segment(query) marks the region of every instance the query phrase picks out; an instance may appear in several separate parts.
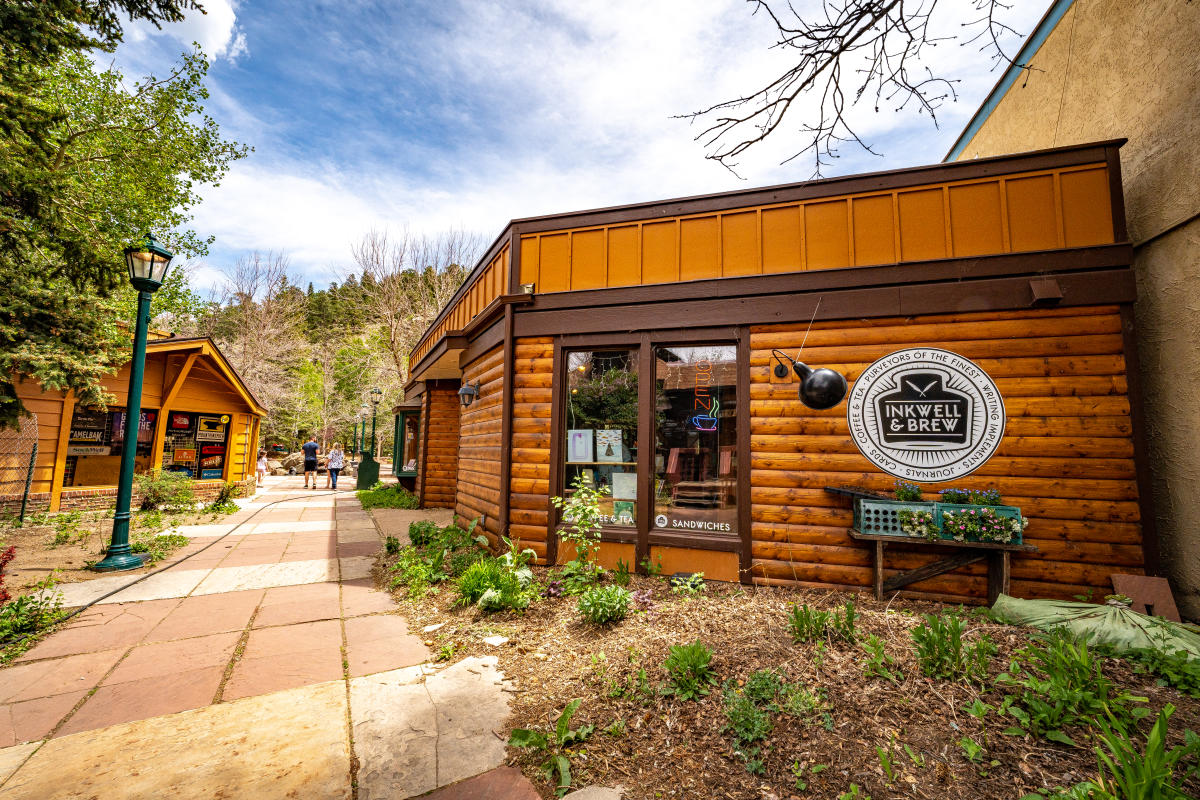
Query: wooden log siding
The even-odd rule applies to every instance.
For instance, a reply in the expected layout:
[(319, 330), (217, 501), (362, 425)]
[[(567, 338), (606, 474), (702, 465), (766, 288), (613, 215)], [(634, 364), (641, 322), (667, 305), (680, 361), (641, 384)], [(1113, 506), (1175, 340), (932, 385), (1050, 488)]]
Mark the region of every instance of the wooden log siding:
[[(1098, 596), (1109, 590), (1111, 572), (1141, 574), (1144, 563), (1119, 308), (1111, 306), (823, 322), (813, 325), (801, 357), (807, 364), (841, 370), (853, 382), (873, 360), (901, 348), (924, 346), (944, 348), (974, 360), (994, 378), (1004, 397), (1007, 413), (1006, 434), (996, 456), (971, 476), (945, 484), (924, 484), (927, 498), (948, 485), (999, 489), (1008, 504), (1020, 506), (1030, 521), (1024, 539), (1040, 548), (1037, 554), (1013, 554), (1012, 591), (1019, 596), (1065, 598), (1090, 590)], [(776, 379), (770, 371), (770, 349), (777, 347), (795, 356), (805, 335), (805, 324), (751, 328), (752, 572), (755, 582), (848, 589), (871, 586), (869, 547), (849, 539), (852, 512), (848, 501), (822, 491), (826, 485), (852, 485), (889, 493), (896, 482), (861, 456), (849, 438), (844, 404), (823, 413), (800, 405), (793, 378)], [(986, 565), (976, 564), (912, 585), (912, 593), (940, 599), (980, 599), (985, 596)], [(904, 549), (889, 547), (886, 573), (919, 567), (935, 558), (918, 548)]]
[(511, 469), (512, 487), (510, 493), (509, 536), (537, 553), (539, 562), (544, 564), (548, 537), (548, 506), (551, 429), (550, 410), (552, 401), (553, 365), (553, 340), (549, 338), (525, 338), (516, 340), (514, 347), (513, 414)]
[(484, 516), (484, 533), (495, 546), (502, 531), (502, 521), (499, 517), (503, 375), (503, 348), (496, 347), (464, 368), (463, 383), (479, 384), (479, 395), (468, 408), (460, 408), (460, 432), (458, 444), (458, 472), (455, 509), (458, 522), (463, 528), (478, 517)]
[(456, 499), (456, 485), (458, 477), (459, 403), (456, 388), (431, 387), (427, 391), (426, 411), (428, 418), (425, 428), (426, 441), (424, 445), (425, 461), (421, 470), (423, 479), (419, 490), (423, 507), (454, 507)]

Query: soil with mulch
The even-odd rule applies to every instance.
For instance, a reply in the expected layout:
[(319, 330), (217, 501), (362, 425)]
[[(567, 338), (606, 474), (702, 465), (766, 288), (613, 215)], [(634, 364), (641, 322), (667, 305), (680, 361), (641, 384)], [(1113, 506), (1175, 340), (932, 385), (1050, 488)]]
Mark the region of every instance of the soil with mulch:
[[(407, 599), (403, 586), (393, 592), (415, 632), (431, 624), (446, 623), (425, 642), (436, 656), (453, 662), (470, 655), (498, 655), (500, 668), (515, 684), (509, 728), (551, 730), (560, 711), (574, 698), (584, 699), (570, 726), (596, 725), (595, 733), (572, 754), (573, 786), (624, 786), (626, 798), (835, 798), (857, 784), (860, 798), (1016, 798), (1050, 787), (1071, 785), (1096, 776), (1096, 757), (1090, 745), (1074, 748), (1040, 739), (1002, 735), (1012, 718), (989, 716), (986, 728), (962, 709), (977, 697), (996, 706), (1003, 693), (921, 677), (909, 635), (923, 614), (945, 610), (938, 604), (913, 601), (876, 602), (864, 595), (709, 583), (703, 595), (689, 599), (672, 593), (664, 578), (634, 576), (629, 588), (652, 592), (650, 607), (612, 625), (598, 626), (582, 621), (575, 597), (541, 599), (523, 613), (483, 614), (474, 608), (454, 608), (455, 592), (449, 583), (420, 599)], [(641, 667), (654, 690), (666, 684), (663, 662), (670, 646), (700, 640), (713, 650), (713, 666), (720, 679), (740, 683), (756, 670), (772, 668), (825, 697), (825, 708), (805, 718), (773, 713), (773, 731), (760, 746), (763, 774), (749, 773), (725, 727), (720, 685), (700, 701), (682, 701), (653, 692), (615, 694), (614, 687), (635, 685)], [(832, 611), (851, 599), (857, 608), (860, 640), (873, 633), (884, 641), (903, 679), (897, 684), (864, 677), (865, 651), (844, 641), (793, 643), (786, 617), (796, 602)], [(1147, 698), (1154, 713), (1169, 701), (1178, 708), (1171, 720), (1171, 743), (1179, 743), (1184, 729), (1200, 730), (1200, 702), (1165, 687), (1118, 659), (1108, 659), (1105, 673), (1120, 687)], [(993, 677), (1007, 667), (1011, 653), (1028, 642), (1030, 630), (997, 624), (972, 614), (967, 641), (986, 633), (1000, 648), (991, 668)], [(509, 747), (509, 763), (522, 769), (546, 798), (554, 797), (553, 787), (539, 774), (542, 756)], [(980, 764), (968, 761), (959, 743), (965, 735), (988, 747)], [(892, 774), (889, 779), (876, 747), (890, 755)], [(481, 640), (496, 634), (509, 640), (496, 648)], [(386, 587), (386, 557), (375, 573)], [(799, 790), (794, 770), (800, 771), (807, 788)], [(537, 568), (538, 580), (549, 581), (549, 571)], [(1200, 797), (1200, 779), (1191, 787)]]

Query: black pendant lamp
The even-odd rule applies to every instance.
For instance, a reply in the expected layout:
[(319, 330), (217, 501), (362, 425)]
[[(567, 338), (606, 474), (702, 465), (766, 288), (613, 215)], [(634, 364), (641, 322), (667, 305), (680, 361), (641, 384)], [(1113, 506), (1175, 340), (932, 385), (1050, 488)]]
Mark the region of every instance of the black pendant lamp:
[(847, 380), (842, 374), (827, 368), (814, 369), (803, 363), (791, 358), (778, 350), (773, 350), (773, 355), (779, 363), (774, 367), (775, 376), (782, 378), (787, 376), (788, 368), (784, 363), (784, 359), (791, 364), (792, 369), (800, 380), (798, 392), (799, 399), (805, 406), (817, 410), (829, 409), (839, 404), (846, 396), (848, 389)]

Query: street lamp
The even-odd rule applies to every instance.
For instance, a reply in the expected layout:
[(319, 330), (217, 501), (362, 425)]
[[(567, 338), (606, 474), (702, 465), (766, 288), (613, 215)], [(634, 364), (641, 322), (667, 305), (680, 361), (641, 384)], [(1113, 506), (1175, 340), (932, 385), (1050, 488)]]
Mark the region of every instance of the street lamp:
[(474, 384), (468, 382), (463, 384), (458, 391), (461, 406), (465, 408), (469, 407), (478, 396), (480, 392), (479, 387), (480, 385), (478, 381)]
[(383, 397), (383, 393), (381, 388), (375, 387), (370, 390), (370, 401), (372, 405), (372, 426), (371, 453), (374, 454), (374, 449), (376, 445), (376, 419), (378, 407)]
[(165, 280), (173, 255), (147, 234), (142, 242), (123, 250), (131, 283), (138, 292), (138, 300), (124, 429), (124, 433), (112, 537), (104, 559), (91, 568), (97, 571), (118, 571), (138, 568), (143, 565), (144, 559), (132, 553), (129, 542), (130, 510), (135, 459), (140, 428), (142, 387), (145, 353), (152, 295)]
[(359, 417), (361, 421), (359, 445), (360, 461), (361, 455), (365, 452), (366, 436), (366, 421), (368, 417), (369, 408), (367, 404), (363, 402), (359, 412)]

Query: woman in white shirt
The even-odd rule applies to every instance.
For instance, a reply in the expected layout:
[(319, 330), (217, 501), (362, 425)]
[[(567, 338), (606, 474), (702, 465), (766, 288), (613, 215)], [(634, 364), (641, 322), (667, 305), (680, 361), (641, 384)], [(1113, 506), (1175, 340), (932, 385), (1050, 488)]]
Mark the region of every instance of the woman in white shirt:
[(265, 450), (260, 450), (257, 465), (257, 485), (261, 487), (268, 469), (267, 455)]
[(345, 462), (344, 452), (340, 443), (334, 443), (328, 455), (327, 464), (327, 475), (330, 487), (336, 491), (339, 472), (344, 468)]

